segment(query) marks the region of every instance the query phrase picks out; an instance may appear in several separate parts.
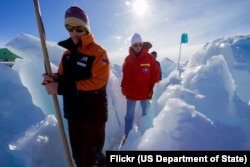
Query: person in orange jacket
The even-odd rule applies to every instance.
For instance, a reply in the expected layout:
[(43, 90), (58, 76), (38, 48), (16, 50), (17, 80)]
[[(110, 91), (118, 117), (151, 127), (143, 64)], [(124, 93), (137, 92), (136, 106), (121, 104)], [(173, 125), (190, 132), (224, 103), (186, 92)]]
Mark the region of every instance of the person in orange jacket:
[(152, 55), (148, 53), (148, 47), (144, 46), (143, 48), (143, 42), (140, 34), (136, 33), (132, 36), (131, 45), (129, 49), (129, 55), (125, 58), (122, 69), (123, 73), (123, 77), (121, 83), (121, 88), (122, 94), (126, 97), (127, 101), (127, 108), (125, 118), (125, 139), (132, 127), (133, 127), (134, 115), (136, 101), (140, 101), (141, 106), (142, 110), (142, 115), (145, 116), (147, 112), (148, 104), (149, 106), (149, 101), (152, 97), (154, 84), (159, 81), (159, 69), (155, 59)]
[(88, 167), (96, 165), (100, 167), (105, 166), (105, 157), (102, 153), (105, 139), (105, 125), (107, 120), (108, 108), (107, 103), (106, 86), (109, 78), (110, 68), (109, 59), (105, 49), (94, 41), (94, 38), (90, 30), (88, 18), (84, 11), (78, 7), (74, 6), (68, 9), (65, 13), (65, 27), (69, 33), (70, 38), (60, 42), (58, 44), (66, 49), (60, 62), (57, 74), (51, 76), (44, 74), (43, 84), (46, 88), (48, 94), (58, 94), (63, 96), (63, 102), (64, 116), (68, 122), (69, 137), (73, 156), (77, 167)]

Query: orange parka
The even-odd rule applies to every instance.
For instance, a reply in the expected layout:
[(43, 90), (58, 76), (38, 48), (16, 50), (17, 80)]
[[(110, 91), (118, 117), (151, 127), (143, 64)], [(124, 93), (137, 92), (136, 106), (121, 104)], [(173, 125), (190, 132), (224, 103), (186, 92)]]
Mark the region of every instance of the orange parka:
[(69, 119), (83, 121), (98, 121), (98, 122), (107, 120), (107, 103), (106, 86), (109, 78), (110, 66), (108, 56), (105, 49), (95, 42), (92, 34), (88, 34), (81, 37), (81, 41), (77, 44), (74, 44), (70, 38), (64, 41), (59, 42), (59, 45), (67, 49), (64, 53), (60, 62), (58, 70), (58, 94), (63, 95), (63, 100), (64, 118)]
[[(107, 84), (109, 78), (110, 66), (108, 57), (106, 52), (101, 46), (94, 42), (94, 39), (92, 34), (87, 34), (89, 35), (82, 36), (81, 39), (81, 45), (76, 48), (76, 51), (79, 56), (79, 52), (84, 57), (88, 57), (89, 60), (91, 60), (91, 67), (88, 69), (91, 74), (92, 75), (88, 78), (78, 79), (76, 82), (78, 91), (79, 90), (88, 91), (96, 90), (101, 88)], [(73, 52), (74, 52), (73, 48), (69, 48), (72, 46), (62, 46), (68, 49), (64, 54), (62, 58), (62, 59), (67, 56), (73, 56)], [(61, 61), (61, 62), (58, 69), (58, 73), (59, 75), (63, 75), (64, 74), (63, 61)], [(84, 58), (77, 60), (77, 64), (79, 67), (83, 66), (83, 68), (86, 64)], [(70, 72), (73, 72), (68, 75), (73, 75), (73, 73), (77, 70)]]
[(129, 50), (129, 54), (125, 59), (123, 65), (123, 76), (121, 84), (122, 91), (124, 95), (125, 95), (127, 99), (136, 100), (142, 100), (151, 99), (152, 94), (155, 83), (159, 81), (159, 68), (154, 57), (150, 54), (148, 53), (146, 48), (144, 47), (143, 46), (141, 53), (138, 54), (140, 55), (135, 55), (131, 47)]

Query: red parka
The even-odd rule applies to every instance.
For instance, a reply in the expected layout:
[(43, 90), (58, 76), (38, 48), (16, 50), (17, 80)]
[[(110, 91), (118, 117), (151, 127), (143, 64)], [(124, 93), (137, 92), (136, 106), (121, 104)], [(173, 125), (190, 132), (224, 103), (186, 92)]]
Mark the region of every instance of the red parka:
[(138, 54), (140, 55), (135, 55), (131, 47), (129, 50), (129, 54), (125, 59), (123, 65), (123, 76), (121, 84), (122, 92), (126, 97), (127, 99), (136, 100), (142, 100), (151, 99), (155, 83), (159, 81), (159, 75), (160, 71), (155, 59), (152, 55), (148, 53), (146, 48), (143, 47), (141, 53)]

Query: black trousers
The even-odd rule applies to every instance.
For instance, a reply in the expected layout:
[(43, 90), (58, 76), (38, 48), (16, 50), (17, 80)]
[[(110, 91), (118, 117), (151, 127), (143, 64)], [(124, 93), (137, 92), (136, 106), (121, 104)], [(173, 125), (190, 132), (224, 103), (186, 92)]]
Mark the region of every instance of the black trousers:
[(102, 153), (103, 145), (104, 147), (105, 137), (105, 122), (101, 121), (97, 122), (85, 122), (72, 120), (68, 120), (69, 135), (72, 152), (74, 160), (77, 166), (78, 167), (91, 167), (94, 165), (98, 165), (98, 167), (102, 167), (105, 166), (105, 157)]

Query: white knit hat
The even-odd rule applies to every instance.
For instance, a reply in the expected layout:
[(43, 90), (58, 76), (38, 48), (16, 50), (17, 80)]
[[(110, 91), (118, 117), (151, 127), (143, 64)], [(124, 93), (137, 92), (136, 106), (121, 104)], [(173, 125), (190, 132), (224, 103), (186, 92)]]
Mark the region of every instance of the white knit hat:
[(132, 37), (131, 42), (131, 46), (135, 44), (136, 43), (142, 43), (142, 39), (140, 35), (141, 34), (135, 33)]

